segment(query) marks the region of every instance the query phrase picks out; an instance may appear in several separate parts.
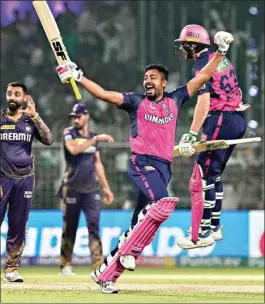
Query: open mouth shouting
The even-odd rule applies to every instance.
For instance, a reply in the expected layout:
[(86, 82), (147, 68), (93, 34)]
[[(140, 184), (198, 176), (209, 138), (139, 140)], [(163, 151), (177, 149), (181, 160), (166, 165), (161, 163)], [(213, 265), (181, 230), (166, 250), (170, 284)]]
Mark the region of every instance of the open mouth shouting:
[(153, 84), (149, 83), (148, 82), (145, 86), (145, 88), (147, 95), (149, 95), (155, 92), (155, 88)]

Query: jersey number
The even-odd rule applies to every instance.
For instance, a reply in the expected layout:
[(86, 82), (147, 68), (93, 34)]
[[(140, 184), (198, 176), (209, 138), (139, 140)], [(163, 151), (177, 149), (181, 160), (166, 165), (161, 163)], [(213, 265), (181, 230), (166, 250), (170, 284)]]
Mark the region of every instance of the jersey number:
[[(238, 87), (238, 83), (235, 71), (233, 70), (235, 69), (231, 69), (229, 72), (229, 76), (227, 75), (222, 75), (220, 79), (220, 88), (228, 94), (229, 93), (236, 87)], [(230, 84), (229, 82), (230, 79)]]

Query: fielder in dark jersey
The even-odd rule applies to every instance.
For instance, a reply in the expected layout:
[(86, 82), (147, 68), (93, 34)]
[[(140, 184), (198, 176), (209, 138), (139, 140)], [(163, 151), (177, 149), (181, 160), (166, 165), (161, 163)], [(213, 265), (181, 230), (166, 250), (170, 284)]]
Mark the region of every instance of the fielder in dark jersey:
[[(216, 71), (209, 81), (198, 91), (198, 101), (195, 110), (194, 118), (189, 133), (182, 136), (180, 143), (180, 151), (182, 155), (191, 156), (194, 152), (192, 146), (201, 127), (202, 127), (202, 133), (201, 140), (238, 139), (244, 136), (246, 129), (246, 123), (243, 113), (250, 105), (242, 105), (241, 91), (239, 87), (235, 70), (231, 62), (225, 56), (218, 66)], [(221, 176), (236, 145), (232, 145), (228, 149), (206, 152), (202, 152), (198, 154), (190, 184), (191, 197), (192, 203), (192, 235), (188, 237), (178, 241), (179, 246), (186, 249), (209, 246), (222, 239), (222, 231), (220, 223), (220, 214), (223, 196), (223, 188)], [(192, 75), (194, 76), (199, 73), (204, 66), (211, 60), (215, 53), (209, 49), (210, 45), (210, 40), (207, 31), (202, 27), (198, 25), (187, 25), (182, 31), (178, 40), (181, 44), (181, 48), (185, 57), (196, 61), (192, 69)]]
[(88, 126), (89, 114), (83, 103), (77, 103), (73, 108), (70, 116), (74, 125), (64, 130), (64, 148), (66, 168), (61, 187), (58, 192), (59, 197), (63, 198), (64, 208), (64, 214), (63, 218), (64, 222), (61, 247), (61, 262), (60, 266), (62, 275), (73, 275), (71, 262), (80, 213), (82, 209), (86, 219), (89, 235), (89, 247), (91, 255), (91, 268), (94, 269), (103, 262), (102, 246), (99, 234), (100, 200), (99, 181), (102, 186), (103, 193), (105, 194), (105, 203), (111, 204), (114, 198), (106, 178), (99, 151), (98, 142), (103, 141), (111, 143), (114, 141), (112, 137), (105, 134), (97, 135), (89, 131)]
[[(178, 197), (168, 197), (167, 186), (171, 176), (172, 153), (174, 145), (177, 117), (180, 107), (209, 79), (224, 56), (218, 53), (199, 74), (185, 85), (169, 93), (165, 92), (168, 81), (168, 70), (164, 65), (158, 64), (151, 65), (146, 68), (143, 83), (145, 94), (131, 93), (121, 93), (113, 91), (107, 91), (94, 82), (84, 77), (82, 71), (76, 69), (76, 64), (72, 63), (57, 67), (58, 75), (63, 83), (68, 82), (71, 77), (80, 82), (88, 92), (100, 99), (114, 104), (129, 114), (131, 122), (130, 144), (132, 156), (129, 162), (129, 175), (139, 190), (137, 205), (129, 228), (124, 234), (120, 236), (118, 245), (97, 269), (91, 273), (92, 279), (100, 285), (102, 293), (117, 293), (118, 289), (113, 284), (125, 269), (135, 270), (135, 261), (142, 251), (152, 240), (158, 228), (172, 213), (178, 201)], [(227, 50), (231, 41), (231, 34), (227, 33), (220, 36), (217, 32), (219, 50), (223, 55)]]
[(16, 282), (22, 282), (23, 278), (18, 274), (19, 263), (23, 251), (27, 221), (31, 204), (34, 181), (34, 166), (32, 152), (32, 143), (34, 138), (36, 138), (45, 145), (51, 145), (53, 140), (52, 135), (48, 128), (36, 111), (34, 102), (27, 92), (26, 86), (21, 83), (15, 82), (8, 85), (6, 95), (8, 108), (1, 111), (0, 116), (0, 186), (2, 193), (2, 198), (0, 208), (0, 225), (3, 221), (8, 206), (8, 232), (6, 246), (7, 254), (5, 270), (5, 281)]

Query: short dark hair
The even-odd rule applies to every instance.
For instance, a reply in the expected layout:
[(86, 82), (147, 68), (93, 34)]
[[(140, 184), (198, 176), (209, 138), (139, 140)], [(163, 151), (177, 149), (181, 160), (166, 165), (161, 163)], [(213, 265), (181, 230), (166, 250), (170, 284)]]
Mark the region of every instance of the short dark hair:
[(147, 66), (145, 70), (146, 73), (149, 70), (153, 69), (157, 70), (162, 73), (164, 74), (166, 80), (168, 80), (168, 79), (169, 72), (166, 66), (162, 64), (151, 64)]
[(26, 95), (28, 95), (28, 91), (26, 85), (21, 82), (12, 82), (8, 84), (7, 89), (9, 86), (14, 87), (21, 87), (23, 91)]

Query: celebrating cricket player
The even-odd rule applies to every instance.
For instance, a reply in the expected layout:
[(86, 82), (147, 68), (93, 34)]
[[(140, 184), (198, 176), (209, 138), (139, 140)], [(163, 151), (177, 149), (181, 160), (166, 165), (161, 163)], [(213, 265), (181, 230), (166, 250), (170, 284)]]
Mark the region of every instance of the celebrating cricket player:
[[(198, 100), (195, 109), (193, 121), (191, 125), (189, 133), (182, 135), (179, 146), (181, 154), (185, 156), (191, 156), (195, 151), (192, 145), (197, 141), (197, 135), (202, 126), (202, 132), (201, 141), (225, 139), (238, 139), (244, 136), (246, 129), (246, 123), (243, 112), (250, 106), (247, 104), (242, 104), (241, 92), (233, 65), (225, 56), (218, 66), (214, 74), (211, 78), (198, 92)], [(197, 157), (189, 187), (191, 195), (192, 219), (191, 235), (177, 242), (181, 248), (189, 249), (208, 246), (222, 239), (222, 228), (220, 222), (220, 214), (222, 205), (223, 193), (223, 188), (221, 176), (236, 145), (231, 145), (228, 149), (200, 152)], [(180, 34), (179, 39), (174, 40), (181, 44), (179, 47), (184, 58), (196, 60), (192, 72), (193, 76), (197, 75), (200, 71), (211, 59), (216, 54), (210, 49), (210, 40), (208, 32), (202, 26), (192, 24), (184, 27)]]
[(32, 143), (35, 136), (42, 144), (51, 145), (53, 141), (52, 134), (37, 112), (32, 97), (28, 95), (27, 88), (23, 83), (17, 82), (12, 82), (7, 86), (6, 97), (8, 107), (0, 112), (0, 192), (2, 197), (0, 208), (0, 225), (3, 221), (8, 207), (8, 229), (6, 245), (7, 253), (4, 280), (10, 282), (23, 282), (23, 277), (19, 274), (18, 269), (24, 246), (26, 228), (29, 212), (31, 206), (34, 181), (34, 168), (32, 152)]
[(218, 32), (215, 36), (215, 40), (219, 48), (209, 63), (192, 79), (185, 85), (169, 93), (165, 91), (168, 81), (168, 70), (163, 64), (153, 64), (146, 67), (143, 83), (145, 94), (133, 93), (122, 93), (104, 90), (101, 86), (83, 76), (83, 72), (73, 63), (58, 66), (57, 71), (62, 83), (68, 83), (71, 78), (79, 82), (89, 92), (96, 97), (117, 106), (129, 114), (131, 122), (130, 144), (132, 155), (129, 162), (129, 175), (139, 190), (137, 205), (133, 215), (130, 227), (124, 234), (120, 236), (118, 245), (97, 269), (90, 274), (93, 280), (99, 284), (103, 293), (118, 293), (114, 283), (125, 269), (135, 270), (135, 261), (142, 251), (153, 239), (159, 227), (172, 213), (179, 199), (175, 197), (168, 197), (167, 185), (171, 177), (171, 166), (177, 119), (179, 110), (186, 101), (211, 78), (229, 48), (229, 44), (233, 41), (233, 36), (226, 32)]

